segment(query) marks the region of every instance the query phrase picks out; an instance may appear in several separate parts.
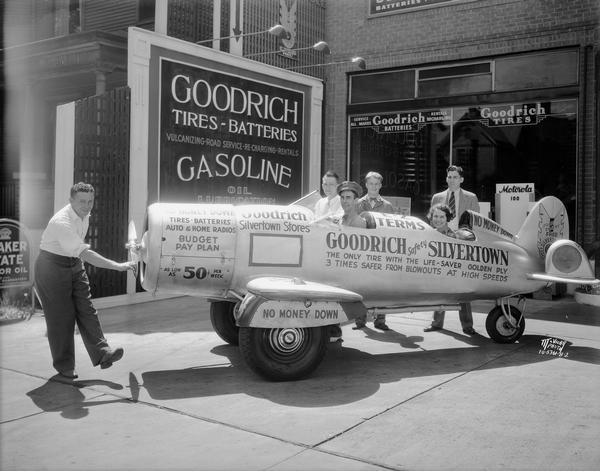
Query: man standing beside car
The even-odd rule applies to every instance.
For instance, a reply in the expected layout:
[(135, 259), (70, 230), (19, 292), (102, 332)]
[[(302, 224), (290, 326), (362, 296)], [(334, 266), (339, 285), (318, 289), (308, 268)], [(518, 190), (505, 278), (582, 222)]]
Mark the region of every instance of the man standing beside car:
[(371, 211), (381, 213), (395, 213), (392, 204), (388, 201), (381, 197), (380, 193), (379, 193), (382, 186), (383, 176), (377, 172), (371, 171), (367, 173), (365, 180), (365, 185), (367, 189), (367, 194), (360, 198), (358, 202), (358, 209), (359, 213), (366, 211)]
[(433, 195), (431, 202), (432, 207), (437, 204), (446, 204), (453, 213), (453, 217), (449, 223), (449, 227), (454, 230), (458, 230), (458, 222), (463, 212), (467, 210), (471, 210), (475, 212), (479, 212), (480, 208), (477, 196), (473, 193), (462, 189), (461, 185), (464, 181), (463, 171), (462, 167), (452, 165), (448, 167), (446, 181), (448, 185), (447, 190)]
[(343, 211), (341, 204), (340, 197), (337, 192), (339, 177), (335, 172), (329, 170), (322, 176), (322, 187), (325, 197), (320, 199), (316, 204), (314, 209), (315, 219), (316, 220), (324, 218), (328, 216), (335, 218), (341, 218)]
[[(382, 213), (395, 213), (392, 204), (388, 201), (381, 197), (380, 192), (382, 185), (383, 178), (381, 174), (374, 171), (369, 171), (365, 178), (365, 185), (368, 193), (358, 200), (358, 212), (361, 213), (367, 211)], [(386, 323), (386, 318), (385, 314), (377, 314), (374, 320), (374, 327), (384, 331), (390, 330)], [(366, 326), (366, 316), (362, 316), (355, 319), (355, 323), (354, 330), (361, 329)]]
[[(434, 194), (431, 201), (431, 208), (438, 204), (444, 204), (448, 206), (452, 214), (452, 218), (448, 223), (448, 227), (454, 231), (458, 230), (458, 222), (463, 212), (467, 210), (471, 210), (476, 212), (480, 211), (479, 203), (476, 195), (461, 188), (461, 184), (464, 182), (463, 171), (462, 167), (452, 165), (447, 168), (447, 174), (446, 181), (448, 185), (448, 189), (442, 192)], [(470, 303), (460, 303), (459, 316), (463, 332), (469, 335), (474, 335), (476, 332), (473, 327), (472, 307)], [(433, 315), (433, 319), (430, 326), (423, 330), (427, 332), (443, 329), (445, 315), (445, 311), (434, 311)]]
[(62, 377), (73, 379), (78, 377), (75, 368), (74, 328), (76, 323), (93, 365), (106, 369), (123, 357), (123, 348), (111, 349), (104, 336), (97, 312), (92, 303), (89, 282), (84, 266), (84, 262), (100, 267), (119, 271), (134, 270), (134, 262), (119, 263), (104, 257), (90, 249), (90, 245), (83, 243), (88, 229), (90, 214), (94, 204), (95, 191), (92, 185), (80, 182), (72, 186), (70, 192), (70, 203), (57, 212), (51, 219), (41, 237), (40, 252), (35, 264), (35, 286), (41, 302), (47, 327), (47, 335), (54, 367)]

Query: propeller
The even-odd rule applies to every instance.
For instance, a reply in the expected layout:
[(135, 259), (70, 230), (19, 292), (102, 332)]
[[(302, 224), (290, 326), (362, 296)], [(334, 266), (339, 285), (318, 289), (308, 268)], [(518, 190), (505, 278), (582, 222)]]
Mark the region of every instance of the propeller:
[(139, 256), (139, 250), (142, 246), (137, 241), (137, 233), (134, 221), (130, 220), (128, 227), (128, 233), (127, 237), (128, 241), (125, 247), (129, 250), (129, 253), (132, 261), (139, 262), (140, 257)]
[(128, 241), (125, 247), (129, 252), (130, 260), (136, 263), (136, 265), (134, 268), (134, 275), (137, 279), (138, 272), (140, 275), (140, 282), (143, 282), (143, 275), (140, 264), (143, 258), (144, 243), (138, 243), (137, 238), (137, 233), (134, 221), (130, 220), (128, 227), (128, 233), (127, 237)]

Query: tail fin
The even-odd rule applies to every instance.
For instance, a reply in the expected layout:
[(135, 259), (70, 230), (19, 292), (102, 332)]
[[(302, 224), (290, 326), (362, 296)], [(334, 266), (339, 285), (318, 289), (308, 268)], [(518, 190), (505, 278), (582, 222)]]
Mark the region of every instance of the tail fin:
[(524, 222), (516, 237), (516, 243), (525, 249), (532, 255), (537, 255), (543, 259), (552, 243), (558, 239), (568, 239), (569, 235), (569, 223), (566, 209), (562, 202), (557, 198), (552, 196), (547, 196), (538, 201), (531, 210)]

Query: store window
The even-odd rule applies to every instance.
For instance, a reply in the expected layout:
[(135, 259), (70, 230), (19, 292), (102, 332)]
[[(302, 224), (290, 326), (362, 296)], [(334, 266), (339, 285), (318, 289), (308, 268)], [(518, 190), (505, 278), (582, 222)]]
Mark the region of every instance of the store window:
[[(577, 101), (573, 99), (532, 103), (516, 103), (488, 106), (484, 105), (467, 108), (454, 108), (453, 141), (452, 162), (468, 170), (464, 184), (476, 193), (480, 200), (494, 203), (495, 183), (534, 183), (536, 201), (544, 196), (553, 195), (561, 199), (567, 208), (570, 224), (570, 237), (574, 239), (576, 223), (576, 125)], [(438, 177), (437, 185), (442, 186), (446, 183)]]
[(553, 195), (561, 199), (567, 208), (572, 239), (576, 226), (576, 129), (577, 99), (527, 103), (512, 103), (381, 114), (350, 116), (350, 178), (363, 183), (365, 174), (372, 170), (379, 171), (384, 177), (381, 195), (407, 197), (411, 199), (411, 214), (422, 218), (426, 214), (432, 194), (446, 188), (445, 171), (449, 164), (461, 165), (465, 171), (464, 188), (475, 192), (481, 201), (490, 202), (493, 209), (496, 183), (531, 183), (535, 184), (536, 200), (543, 196)]
[(371, 74), (359, 75), (353, 77), (350, 84), (351, 88), (350, 94), (352, 103), (369, 103), (380, 102), (390, 100), (398, 100), (413, 99), (415, 94), (414, 90), (415, 76), (415, 69), (388, 72), (383, 72)]
[(350, 76), (349, 104), (373, 103), (421, 98), (432, 98), (491, 92), (500, 92), (573, 86), (578, 84), (578, 49), (571, 48), (499, 57), (482, 61), (380, 72), (366, 72)]
[(525, 54), (511, 57), (499, 58), (495, 60), (495, 92), (507, 91), (544, 88), (575, 85), (578, 83), (578, 50), (571, 50), (556, 51), (533, 54)]
[(370, 171), (376, 171), (382, 174), (383, 179), (381, 192), (382, 196), (410, 198), (410, 213), (421, 217), (426, 214), (434, 187), (432, 183), (437, 181), (437, 162), (445, 157), (441, 155), (445, 142), (449, 142), (451, 115), (451, 109), (436, 109), (350, 117), (350, 179), (364, 183), (364, 176)]
[(492, 83), (491, 62), (486, 62), (482, 63), (467, 64), (455, 66), (418, 69), (417, 96), (421, 98), (432, 97), (439, 97), (492, 91)]

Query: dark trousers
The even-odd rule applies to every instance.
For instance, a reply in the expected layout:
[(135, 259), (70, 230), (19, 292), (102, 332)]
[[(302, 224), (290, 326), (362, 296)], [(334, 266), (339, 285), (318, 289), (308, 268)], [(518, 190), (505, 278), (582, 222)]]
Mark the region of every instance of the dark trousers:
[(81, 259), (60, 256), (42, 250), (35, 264), (35, 284), (43, 309), (47, 328), (47, 332), (54, 368), (60, 372), (75, 369), (74, 333), (75, 322), (93, 365), (98, 365), (104, 355), (109, 349), (100, 324), (97, 313), (92, 303), (88, 278)]
[[(473, 321), (471, 305), (470, 303), (460, 303), (459, 316), (463, 330), (471, 329), (473, 326)], [(445, 311), (434, 311), (433, 316), (433, 320), (430, 326), (434, 327), (443, 328), (444, 321), (445, 317)]]
[[(384, 314), (376, 314), (374, 321), (374, 324), (385, 324), (386, 320), (386, 315)], [(355, 324), (360, 327), (365, 326), (366, 324), (366, 315), (362, 316), (358, 316), (355, 320)]]

